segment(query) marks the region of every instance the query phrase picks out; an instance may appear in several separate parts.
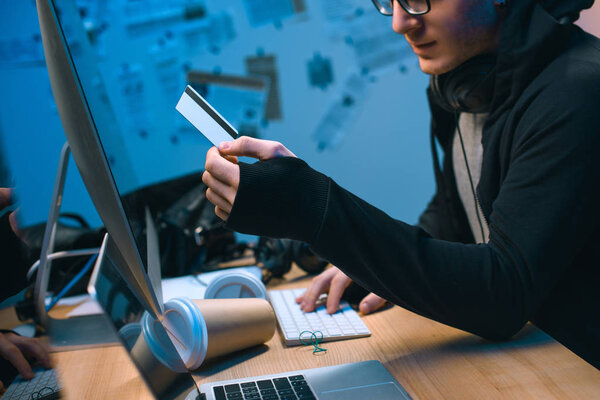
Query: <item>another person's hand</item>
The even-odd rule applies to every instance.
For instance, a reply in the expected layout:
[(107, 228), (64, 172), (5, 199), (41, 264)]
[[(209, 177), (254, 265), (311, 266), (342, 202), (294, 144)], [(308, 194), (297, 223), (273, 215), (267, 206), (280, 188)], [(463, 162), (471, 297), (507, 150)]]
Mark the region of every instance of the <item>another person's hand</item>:
[[(13, 200), (12, 193), (13, 195), (13, 189), (9, 188), (0, 187), (0, 211), (12, 204)], [(13, 211), (9, 216), (9, 222), (11, 227), (13, 231), (17, 236), (21, 237), (22, 233), (18, 227), (16, 211)]]
[(46, 344), (40, 340), (35, 338), (22, 337), (13, 333), (0, 333), (0, 356), (10, 362), (21, 375), (26, 379), (32, 379), (34, 375), (29, 362), (26, 358), (38, 360), (45, 368), (51, 368), (52, 366), (48, 348)]
[(9, 188), (1, 188), (0, 186), (0, 210), (1, 210), (8, 206), (12, 203), (12, 190)]
[[(331, 267), (315, 277), (303, 295), (298, 297), (296, 301), (304, 312), (310, 312), (315, 310), (320, 295), (328, 292), (326, 309), (329, 314), (335, 313), (338, 309), (340, 301), (345, 290), (353, 281), (340, 270), (336, 267)], [(359, 305), (359, 311), (364, 314), (368, 314), (381, 308), (388, 302), (374, 293), (370, 293), (362, 299)]]
[(243, 156), (252, 157), (261, 160), (288, 156), (295, 157), (295, 155), (279, 142), (256, 139), (243, 136), (233, 141), (221, 143), (219, 150), (215, 147), (209, 149), (206, 160), (205, 169), (202, 180), (208, 187), (206, 194), (208, 200), (215, 205), (215, 212), (217, 216), (226, 221), (229, 216), (239, 187), (240, 175), (237, 156)]

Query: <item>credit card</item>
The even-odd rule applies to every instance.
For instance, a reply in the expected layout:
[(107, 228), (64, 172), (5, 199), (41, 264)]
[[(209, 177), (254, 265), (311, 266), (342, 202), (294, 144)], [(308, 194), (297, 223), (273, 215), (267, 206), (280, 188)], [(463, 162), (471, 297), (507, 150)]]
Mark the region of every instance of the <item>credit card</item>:
[(230, 141), (237, 138), (239, 134), (232, 125), (228, 122), (201, 96), (190, 86), (188, 85), (185, 90), (176, 106), (176, 110), (180, 112), (188, 121), (216, 146), (225, 141)]

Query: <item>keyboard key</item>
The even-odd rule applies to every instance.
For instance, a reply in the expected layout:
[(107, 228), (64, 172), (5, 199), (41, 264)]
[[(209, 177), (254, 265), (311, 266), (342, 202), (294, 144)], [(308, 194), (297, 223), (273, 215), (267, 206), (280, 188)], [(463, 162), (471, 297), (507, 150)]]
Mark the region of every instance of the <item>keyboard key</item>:
[(261, 380), (256, 383), (261, 391), (264, 389), (273, 389), (274, 387), (274, 386), (271, 380)]
[(316, 400), (315, 396), (314, 396), (311, 391), (310, 393), (306, 393), (298, 394), (297, 392), (298, 399), (301, 400)]
[(216, 400), (226, 400), (226, 398), (225, 391), (223, 386), (215, 386), (214, 388), (213, 386), (213, 391)]
[(308, 385), (304, 385), (306, 386), (296, 387), (294, 389), (296, 393), (297, 394), (301, 394), (312, 393), (312, 392)]
[(286, 389), (291, 389), (291, 385), (288, 380), (288, 379), (284, 377), (282, 378), (277, 378), (273, 379), (274, 384), (278, 391)]
[(266, 395), (277, 395), (277, 391), (273, 388), (269, 389), (261, 389), (260, 392), (263, 396)]
[(239, 392), (241, 392), (240, 385), (238, 384), (228, 384), (230, 385), (225, 385), (225, 389), (226, 393)]
[(278, 390), (278, 393), (280, 397), (295, 395), (295, 391), (290, 388), (291, 389), (286, 389)]

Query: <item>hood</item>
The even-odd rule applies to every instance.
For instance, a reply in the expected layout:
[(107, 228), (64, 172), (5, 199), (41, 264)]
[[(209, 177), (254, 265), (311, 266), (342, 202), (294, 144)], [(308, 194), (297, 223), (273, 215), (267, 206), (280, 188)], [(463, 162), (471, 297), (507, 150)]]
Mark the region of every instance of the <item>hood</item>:
[[(567, 17), (573, 22), (579, 18), (579, 11), (590, 8), (593, 4), (595, 0), (541, 0), (539, 2), (548, 13), (558, 20), (562, 18)], [(532, 3), (526, 1), (523, 3)]]
[(580, 11), (593, 6), (594, 0), (514, 0), (509, 3), (498, 46), (494, 94), (491, 106), (490, 123), (501, 115), (505, 110), (511, 107), (534, 77), (538, 75), (557, 55), (561, 53), (568, 42), (574, 27), (573, 23), (579, 16)]

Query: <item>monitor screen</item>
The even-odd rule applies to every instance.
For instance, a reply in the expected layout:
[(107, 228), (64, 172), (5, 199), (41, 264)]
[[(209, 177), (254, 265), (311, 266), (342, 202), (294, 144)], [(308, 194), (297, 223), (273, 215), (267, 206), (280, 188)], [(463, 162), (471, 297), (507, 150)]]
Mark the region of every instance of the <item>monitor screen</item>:
[[(141, 258), (143, 264), (147, 266), (145, 229), (143, 224), (145, 200), (137, 195), (126, 196), (139, 187), (138, 181), (122, 130), (115, 114), (115, 108), (114, 101), (107, 91), (106, 76), (102, 73), (96, 52), (90, 40), (91, 36), (84, 26), (78, 8), (77, 2), (72, 0), (54, 0), (57, 20), (64, 36), (65, 43), (72, 62), (72, 66), (81, 87), (81, 96), (87, 104), (89, 116), (93, 123), (98, 140), (110, 174), (113, 179)], [(132, 81), (130, 86), (126, 86), (122, 90), (134, 92), (136, 88), (136, 83)]]
[(138, 182), (123, 141), (124, 136), (115, 120), (114, 108), (105, 92), (104, 77), (97, 67), (94, 52), (89, 43), (89, 32), (84, 31), (75, 2), (67, 0), (37, 0), (38, 14), (45, 57), (55, 101), (71, 151), (87, 190), (106, 228), (116, 243), (123, 262), (118, 264), (122, 276), (146, 309), (155, 316), (162, 314), (163, 307), (160, 285), (160, 263), (158, 259), (158, 245), (152, 219), (146, 205), (146, 199), (131, 195), (131, 191), (137, 187)]

